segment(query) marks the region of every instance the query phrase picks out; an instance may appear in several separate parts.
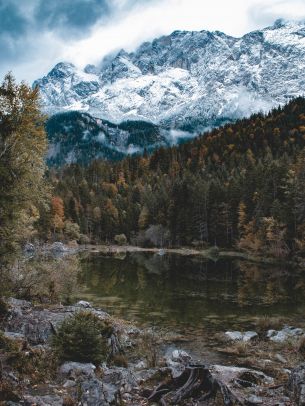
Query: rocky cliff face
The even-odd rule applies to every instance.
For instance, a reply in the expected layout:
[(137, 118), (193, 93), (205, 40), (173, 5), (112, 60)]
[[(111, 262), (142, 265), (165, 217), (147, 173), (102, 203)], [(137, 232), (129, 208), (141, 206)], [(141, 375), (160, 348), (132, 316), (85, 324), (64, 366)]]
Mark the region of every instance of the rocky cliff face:
[(252, 32), (240, 38), (234, 38), (220, 32), (196, 32), (176, 31), (169, 35), (144, 43), (134, 53), (128, 53), (123, 50), (116, 55), (105, 57), (99, 68), (89, 64), (83, 71), (68, 63), (59, 63), (43, 78), (38, 80), (33, 84), (39, 86), (44, 108), (48, 113), (76, 110), (89, 112), (95, 116), (114, 122), (120, 122), (128, 119), (149, 121), (165, 127), (192, 130), (197, 130), (241, 117), (285, 103), (291, 98), (305, 94), (305, 22), (289, 22), (277, 21), (274, 25), (260, 31)]

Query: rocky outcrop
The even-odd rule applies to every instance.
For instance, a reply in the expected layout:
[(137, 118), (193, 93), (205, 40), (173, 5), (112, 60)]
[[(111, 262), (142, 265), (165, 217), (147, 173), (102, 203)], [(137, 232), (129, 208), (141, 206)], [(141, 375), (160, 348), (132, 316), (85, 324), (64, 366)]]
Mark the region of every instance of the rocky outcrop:
[(72, 247), (58, 241), (57, 242), (42, 244), (43, 245), (38, 244), (26, 243), (23, 248), (23, 251), (26, 256), (31, 257), (38, 255), (49, 255), (55, 257), (62, 257), (68, 254), (73, 254), (79, 251), (80, 247), (76, 244), (76, 245)]
[[(14, 336), (22, 336), (29, 344), (34, 346), (39, 345), (49, 345), (51, 336), (56, 333), (58, 327), (65, 319), (82, 310), (93, 312), (101, 320), (110, 320), (113, 325), (113, 333), (109, 339), (110, 343), (111, 351), (113, 355), (121, 351), (121, 346), (125, 347), (129, 347), (133, 345), (133, 339), (139, 335), (140, 330), (121, 321), (114, 321), (109, 314), (101, 310), (93, 308), (89, 302), (84, 301), (80, 301), (73, 306), (55, 306), (45, 308), (41, 306), (32, 306), (30, 302), (22, 300), (12, 299), (8, 299), (9, 311), (3, 326), (6, 335)], [(120, 335), (120, 340), (117, 339)]]
[(296, 406), (305, 406), (305, 363), (303, 363), (293, 370), (291, 373), (288, 385), (288, 389), (291, 393)]
[(239, 331), (227, 331), (225, 334), (225, 335), (229, 340), (234, 341), (240, 341), (247, 342), (252, 340), (258, 338), (258, 334), (254, 331), (247, 331), (243, 333)]
[[(10, 306), (10, 309), (4, 325), (4, 329), (8, 334), (20, 334), (27, 340), (30, 345), (43, 345), (48, 344), (50, 338), (56, 331), (58, 325), (63, 322), (64, 319), (72, 315), (79, 310), (84, 308), (84, 302), (80, 302), (74, 306), (61, 306), (49, 308), (36, 307), (32, 307), (31, 303), (23, 300), (10, 299), (8, 302)], [(111, 318), (108, 314), (100, 310), (92, 309), (92, 311), (102, 320)]]
[[(153, 402), (163, 405), (196, 405), (216, 399), (224, 405), (256, 405), (287, 404), (288, 399), (285, 394), (283, 385), (276, 385), (274, 379), (267, 374), (254, 369), (219, 365), (206, 365), (194, 362), (191, 356), (182, 349), (176, 349), (161, 360), (155, 368), (149, 368), (143, 356), (132, 353), (128, 367), (119, 367), (107, 362), (99, 365), (69, 361), (60, 365), (56, 364), (53, 379), (40, 379), (38, 384), (32, 385), (31, 376), (24, 375), (24, 367), (20, 368), (20, 362), (35, 360), (40, 353), (47, 369), (49, 361), (48, 356), (52, 354), (49, 347), (50, 339), (64, 319), (81, 310), (92, 312), (103, 320), (111, 320), (114, 330), (113, 336), (109, 341), (109, 353), (115, 354), (113, 347), (119, 346), (120, 356), (125, 349), (125, 356), (129, 347), (138, 346), (137, 338), (142, 335), (140, 330), (126, 323), (112, 319), (109, 315), (101, 310), (93, 308), (89, 302), (81, 301), (72, 306), (59, 306), (49, 307), (33, 306), (30, 302), (22, 300), (8, 299), (9, 312), (2, 326), (5, 331), (1, 339), (14, 343), (13, 354), (5, 354), (0, 346), (1, 377), (6, 386), (4, 393), (0, 384), (0, 400), (13, 401), (17, 404), (47, 406), (61, 406), (71, 404), (78, 404), (90, 406), (106, 406), (123, 404), (138, 405), (147, 405)], [(288, 387), (292, 397), (297, 405), (305, 405), (305, 364), (292, 371)], [(16, 359), (16, 352), (19, 353), (19, 360), (16, 365), (9, 360)]]
[(281, 343), (286, 341), (290, 339), (297, 339), (304, 335), (305, 333), (303, 329), (290, 326), (285, 326), (282, 330), (276, 331), (278, 330), (268, 330), (267, 335), (267, 336), (271, 341)]

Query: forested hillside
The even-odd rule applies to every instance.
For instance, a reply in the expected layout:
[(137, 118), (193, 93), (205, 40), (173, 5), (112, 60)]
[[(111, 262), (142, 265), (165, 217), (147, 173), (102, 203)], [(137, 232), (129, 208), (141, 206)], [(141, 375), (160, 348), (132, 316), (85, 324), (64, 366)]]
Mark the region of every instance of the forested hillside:
[(253, 116), (211, 131), (186, 144), (166, 149), (162, 147), (150, 156), (130, 157), (116, 163), (96, 160), (87, 168), (72, 164), (59, 171), (51, 170), (49, 176), (54, 186), (53, 211), (47, 219), (49, 230), (58, 235), (63, 232), (65, 221), (79, 224), (81, 232), (95, 242), (112, 241), (116, 235), (124, 233), (131, 243), (154, 246), (213, 245), (224, 247), (237, 247), (268, 255), (283, 257), (295, 252), (302, 253), (305, 248), (305, 99), (299, 97), (282, 108), (275, 109), (267, 115), (257, 114)]
[(128, 154), (142, 153), (144, 149), (151, 151), (162, 145), (170, 145), (165, 136), (157, 125), (141, 121), (128, 121), (118, 124), (114, 124), (107, 121), (95, 118), (86, 113), (72, 111), (51, 116), (46, 123), (46, 130), (48, 137), (49, 145), (47, 157), (47, 164), (50, 166), (60, 166), (76, 162), (82, 165), (86, 165), (95, 159), (121, 160)]

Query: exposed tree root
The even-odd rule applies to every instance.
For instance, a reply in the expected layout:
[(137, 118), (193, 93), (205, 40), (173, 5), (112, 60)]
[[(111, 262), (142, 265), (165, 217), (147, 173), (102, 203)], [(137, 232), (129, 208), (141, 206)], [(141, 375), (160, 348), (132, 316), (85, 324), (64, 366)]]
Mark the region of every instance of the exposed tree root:
[(153, 402), (157, 402), (162, 406), (183, 404), (185, 400), (190, 399), (194, 400), (198, 404), (207, 404), (206, 402), (215, 399), (218, 393), (222, 396), (224, 406), (228, 406), (239, 405), (240, 403), (232, 393), (227, 386), (213, 377), (208, 368), (202, 365), (189, 365), (180, 376), (162, 384), (155, 388), (148, 398), (149, 401)]

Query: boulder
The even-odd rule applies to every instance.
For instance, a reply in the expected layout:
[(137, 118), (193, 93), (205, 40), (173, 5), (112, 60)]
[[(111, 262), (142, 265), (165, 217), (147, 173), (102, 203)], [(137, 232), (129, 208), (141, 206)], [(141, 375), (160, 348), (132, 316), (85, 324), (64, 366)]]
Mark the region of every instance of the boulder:
[(19, 308), (23, 309), (30, 308), (32, 306), (31, 302), (24, 300), (17, 299), (13, 298), (9, 298), (7, 301), (7, 304), (14, 309), (15, 307), (15, 309)]
[(226, 332), (225, 333), (226, 337), (230, 339), (232, 341), (241, 341), (243, 337), (243, 334), (239, 331), (228, 331)]
[(170, 368), (173, 379), (174, 378), (178, 377), (184, 370), (185, 368), (190, 362), (192, 358), (185, 351), (175, 349), (171, 354), (171, 355), (166, 357), (166, 365)]
[(137, 387), (137, 381), (133, 373), (128, 369), (119, 367), (109, 368), (105, 367), (103, 370), (103, 376), (102, 383), (109, 385), (114, 385), (118, 387), (122, 393), (131, 392), (132, 388)]
[(283, 364), (287, 364), (287, 360), (280, 354), (275, 354), (275, 359), (279, 362)]
[(29, 396), (29, 395), (24, 397), (24, 402), (22, 403), (26, 406), (34, 406), (32, 405), (39, 406), (61, 406), (65, 403), (63, 403), (63, 399), (59, 396), (55, 395), (35, 396)]
[(290, 391), (292, 400), (294, 401), (296, 406), (305, 406), (305, 363), (303, 363), (291, 371), (291, 372), (288, 384), (288, 390)]
[(35, 251), (35, 247), (34, 245), (30, 243), (26, 243), (24, 247), (24, 252), (27, 253), (34, 253)]
[(82, 300), (78, 302), (75, 305), (75, 307), (88, 308), (92, 308), (92, 304), (91, 306), (90, 302), (84, 301)]
[(92, 406), (107, 406), (113, 404), (119, 404), (117, 402), (119, 394), (117, 387), (110, 385), (105, 384), (101, 381), (95, 378), (95, 379), (86, 380), (79, 383), (80, 393), (81, 395), (79, 400), (81, 405)]
[(187, 364), (191, 361), (191, 357), (188, 353), (183, 350), (174, 350), (172, 353), (171, 357), (172, 361), (177, 362), (178, 362), (182, 363), (186, 365)]
[(141, 370), (146, 369), (148, 368), (147, 364), (148, 363), (143, 360), (142, 360), (140, 361), (135, 365), (134, 364), (134, 369), (137, 370)]
[(262, 398), (255, 395), (252, 395), (248, 397), (246, 401), (247, 401), (247, 404), (254, 405), (259, 404), (263, 404), (263, 400)]
[(72, 313), (64, 312), (52, 312), (48, 310), (35, 310), (29, 311), (29, 309), (24, 311), (17, 307), (12, 309), (7, 322), (5, 326), (5, 330), (12, 333), (22, 334), (30, 344), (35, 345), (44, 344), (48, 343), (50, 337), (56, 330), (56, 326)]
[(65, 252), (69, 249), (61, 242), (55, 242), (50, 246), (50, 250), (54, 252), (63, 253), (61, 252)]
[(243, 341), (246, 342), (250, 341), (254, 339), (258, 338), (258, 334), (254, 331), (248, 331), (243, 334)]
[(254, 339), (258, 337), (258, 334), (254, 331), (247, 331), (244, 333), (243, 333), (239, 331), (228, 331), (224, 333), (228, 339), (232, 341), (242, 341), (247, 342)]
[(9, 299), (8, 303), (10, 308), (8, 316), (4, 326), (6, 332), (19, 334), (23, 335), (28, 342), (32, 345), (48, 344), (51, 336), (56, 332), (58, 327), (66, 318), (71, 316), (76, 312), (80, 310), (80, 307), (86, 308), (91, 311), (103, 320), (108, 319), (110, 316), (106, 313), (102, 311), (93, 309), (88, 306), (92, 306), (87, 302), (79, 302), (78, 305), (64, 307), (60, 306), (56, 308), (47, 309), (43, 309), (39, 307), (33, 307), (30, 302), (13, 299)]
[(60, 368), (60, 373), (68, 378), (72, 378), (75, 379), (81, 375), (88, 377), (95, 377), (95, 371), (96, 367), (91, 363), (65, 362)]
[(25, 336), (24, 335), (20, 333), (9, 332), (5, 331), (7, 332), (4, 332), (4, 336), (9, 339), (14, 340), (25, 340)]
[(289, 339), (293, 339), (298, 338), (304, 334), (304, 330), (300, 328), (296, 328), (291, 326), (285, 326), (282, 330), (276, 331), (278, 330), (268, 330), (267, 335), (267, 336), (271, 341), (281, 343), (286, 341)]

